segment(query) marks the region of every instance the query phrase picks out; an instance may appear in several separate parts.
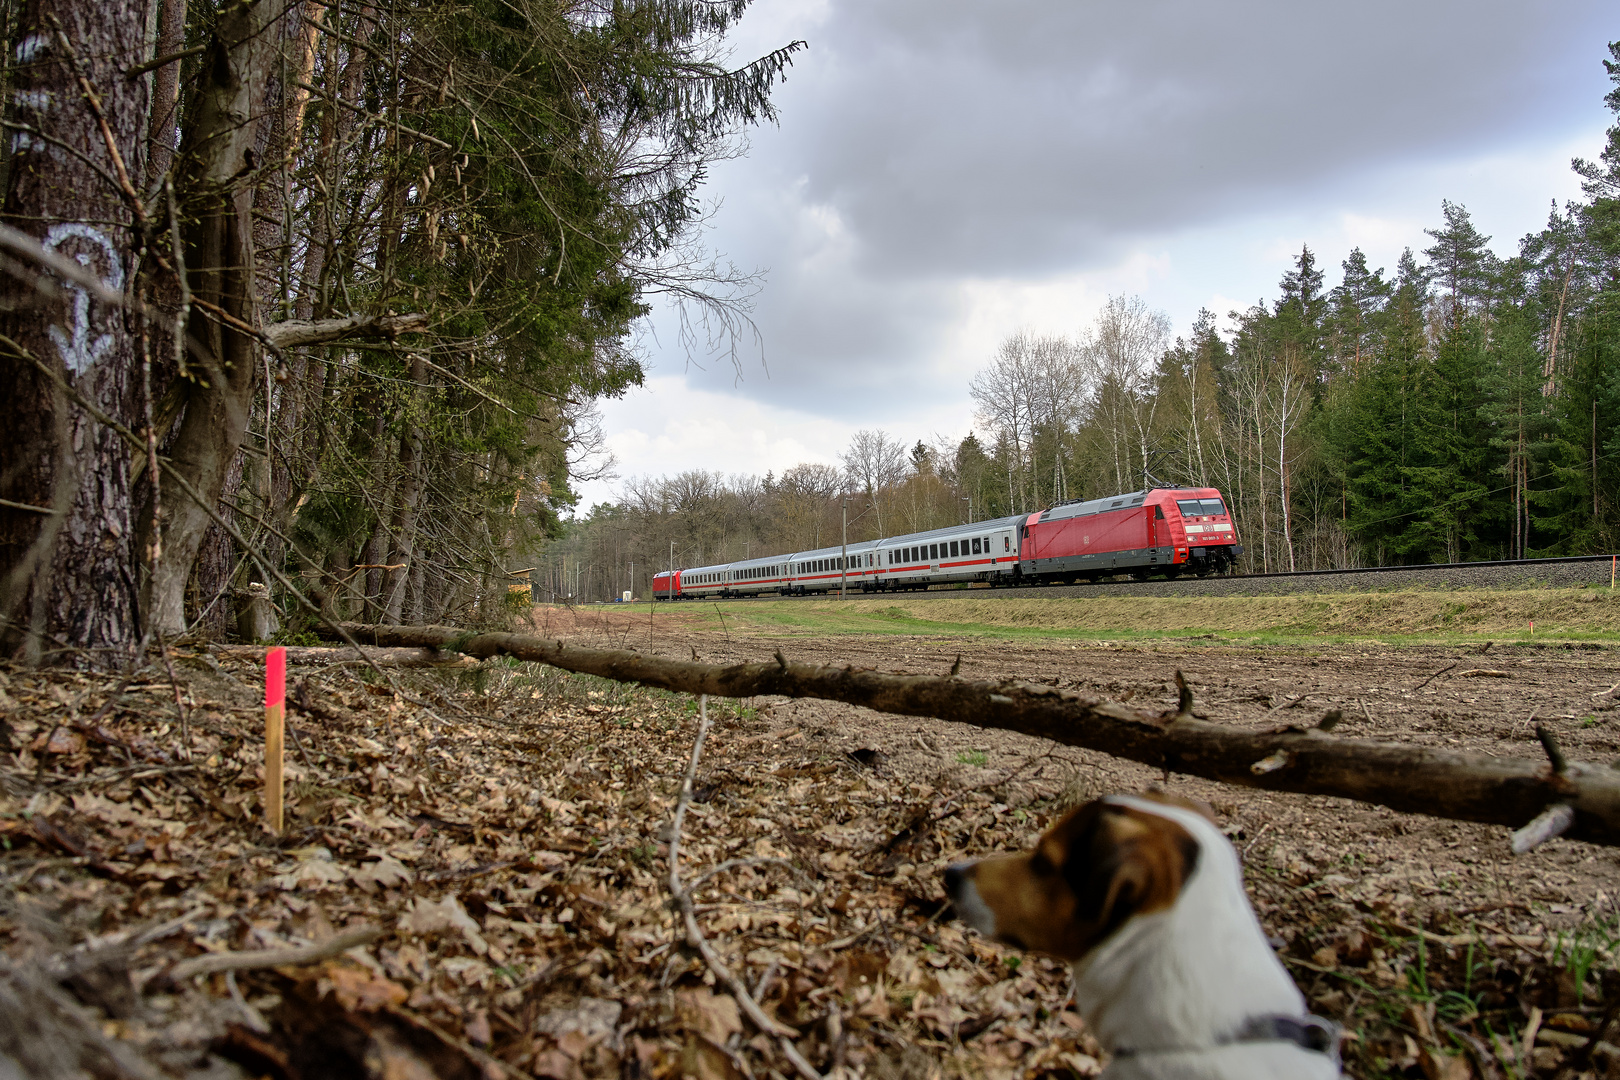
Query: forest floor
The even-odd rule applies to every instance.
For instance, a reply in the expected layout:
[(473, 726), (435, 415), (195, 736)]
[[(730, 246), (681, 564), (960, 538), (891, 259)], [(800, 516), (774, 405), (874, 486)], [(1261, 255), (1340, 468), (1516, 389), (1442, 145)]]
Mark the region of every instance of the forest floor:
[[(377, 672), (340, 664), (290, 673), (289, 828), (274, 838), (260, 826), (262, 668), (196, 648), (124, 677), (0, 669), (0, 1018), (0, 1046), (29, 1076), (406, 1077), (540, 1076), (763, 1080), (795, 1075), (777, 1042), (757, 1032), (687, 939), (669, 902), (670, 819), (698, 722), (695, 700), (499, 659), (468, 669)], [(1560, 839), (1515, 859), (1503, 829), (1394, 813), (1342, 800), (1234, 789), (1000, 731), (874, 713), (839, 703), (774, 698), (708, 702), (713, 725), (680, 843), (703, 934), (820, 1074), (881, 1080), (1094, 1076), (1105, 1059), (1066, 1000), (1067, 973), (1053, 962), (988, 943), (948, 920), (938, 877), (950, 860), (1025, 846), (1065, 808), (1100, 794), (1162, 784), (1212, 803), (1240, 852), (1262, 921), (1316, 1011), (1344, 1022), (1352, 1077), (1620, 1075), (1620, 1051), (1601, 1041), (1584, 1065), (1581, 1049), (1620, 998), (1614, 963), (1620, 940), (1620, 859), (1613, 850)], [(1341, 734), (1536, 757), (1535, 724), (1550, 726), (1571, 759), (1620, 758), (1619, 656), (1607, 641), (1560, 639), (1399, 641), (1277, 636), (1069, 638), (1025, 632), (836, 632), (757, 619), (742, 605), (534, 610), (535, 629), (573, 642), (724, 663), (770, 657), (907, 672), (1034, 680), (1171, 706), (1175, 670), (1187, 674), (1200, 716), (1239, 726), (1342, 710)], [(234, 972), (188, 974), (209, 953)]]

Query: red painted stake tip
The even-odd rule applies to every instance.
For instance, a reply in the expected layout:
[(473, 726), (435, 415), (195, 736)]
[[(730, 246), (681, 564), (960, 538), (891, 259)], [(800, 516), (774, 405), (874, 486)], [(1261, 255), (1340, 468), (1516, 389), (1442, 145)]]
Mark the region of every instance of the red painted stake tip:
[(286, 648), (277, 646), (267, 650), (266, 658), (265, 707), (269, 708), (285, 704)]

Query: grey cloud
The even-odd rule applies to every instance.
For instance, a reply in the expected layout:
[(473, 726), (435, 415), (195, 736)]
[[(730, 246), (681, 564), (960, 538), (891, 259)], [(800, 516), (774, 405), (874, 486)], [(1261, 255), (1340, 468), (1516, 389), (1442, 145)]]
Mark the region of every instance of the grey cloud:
[(1121, 240), (1294, 196), (1304, 187), (1344, 183), (1358, 173), (1415, 155), (1443, 155), (1535, 131), (1544, 135), (1569, 119), (1569, 99), (1585, 87), (1597, 111), (1607, 8), (1594, 3), (1561, 4), (1555, 18), (1542, 6), (1524, 3), (1223, 3), (983, 3), (973, 0), (841, 3), (784, 90), (781, 148), (808, 180), (807, 198), (839, 209), (859, 237), (862, 258), (876, 270), (911, 274), (1026, 273), (1106, 259)]

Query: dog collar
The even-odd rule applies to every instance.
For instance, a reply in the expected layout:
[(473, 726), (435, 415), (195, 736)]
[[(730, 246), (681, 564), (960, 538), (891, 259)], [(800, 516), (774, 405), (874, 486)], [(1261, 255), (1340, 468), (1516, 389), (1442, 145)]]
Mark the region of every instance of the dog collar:
[(1327, 1055), (1338, 1065), (1341, 1027), (1333, 1021), (1313, 1015), (1298, 1017), (1282, 1015), (1264, 1015), (1249, 1019), (1228, 1042), (1284, 1041), (1293, 1043), (1303, 1049)]
[[(1333, 1021), (1312, 1015), (1300, 1017), (1277, 1014), (1269, 1014), (1249, 1018), (1234, 1035), (1218, 1040), (1216, 1045), (1279, 1041), (1291, 1043), (1305, 1050), (1325, 1055), (1337, 1066), (1340, 1062), (1339, 1044), (1340, 1026)], [(1139, 1051), (1122, 1048), (1113, 1051), (1112, 1057), (1133, 1057), (1162, 1052), (1185, 1052), (1182, 1048), (1168, 1049), (1164, 1051)]]

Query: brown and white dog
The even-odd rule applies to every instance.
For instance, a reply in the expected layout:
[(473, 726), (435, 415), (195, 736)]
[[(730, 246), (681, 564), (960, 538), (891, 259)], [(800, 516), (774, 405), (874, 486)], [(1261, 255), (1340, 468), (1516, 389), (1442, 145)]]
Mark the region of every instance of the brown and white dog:
[(1076, 1002), (1091, 1031), (1114, 1059), (1103, 1075), (1111, 1080), (1324, 1080), (1338, 1077), (1337, 1027), (1307, 1013), (1303, 997), (1273, 951), (1245, 894), (1237, 853), (1206, 812), (1190, 801), (1156, 794), (1100, 798), (1068, 814), (1042, 836), (1032, 851), (953, 865), (945, 872), (946, 889), (961, 919), (988, 937), (1068, 961), (1073, 969)]

